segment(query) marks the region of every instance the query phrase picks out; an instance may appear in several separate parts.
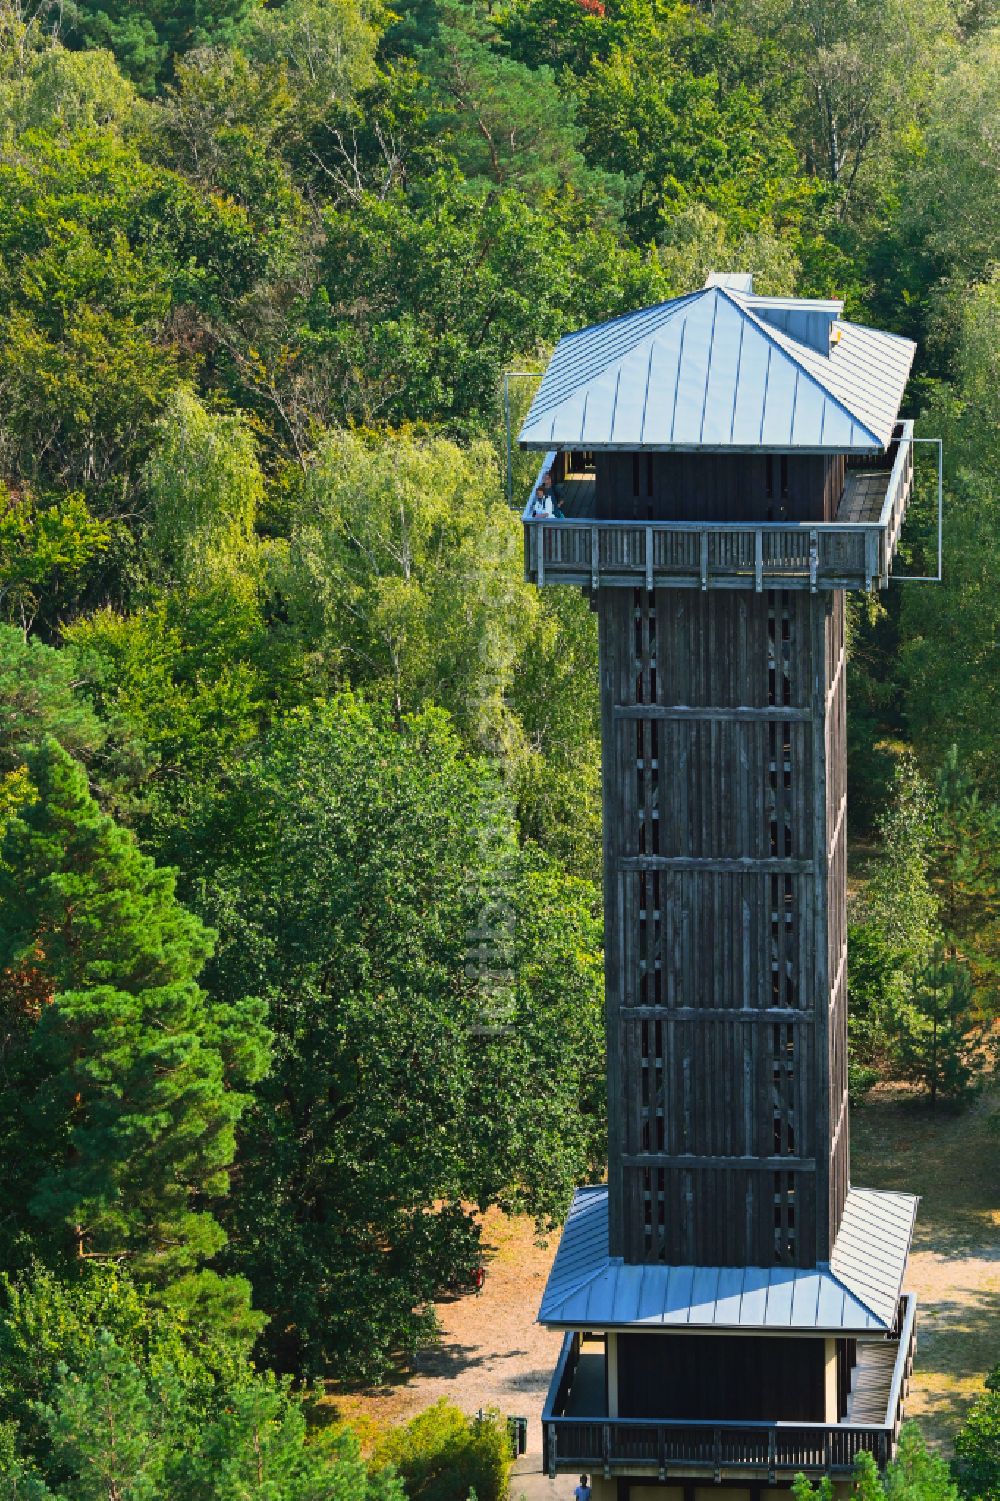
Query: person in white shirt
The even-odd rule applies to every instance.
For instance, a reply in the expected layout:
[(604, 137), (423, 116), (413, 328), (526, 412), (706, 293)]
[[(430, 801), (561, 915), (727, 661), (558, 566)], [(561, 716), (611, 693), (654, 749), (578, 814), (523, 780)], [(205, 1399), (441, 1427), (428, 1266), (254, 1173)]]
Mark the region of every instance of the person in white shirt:
[(540, 485), (536, 490), (530, 511), (530, 518), (551, 518), (553, 514), (553, 504), (551, 494), (546, 492)]
[(587, 1475), (580, 1476), (580, 1483), (575, 1489), (574, 1493), (575, 1501), (590, 1501), (591, 1495), (591, 1488), (589, 1484)]

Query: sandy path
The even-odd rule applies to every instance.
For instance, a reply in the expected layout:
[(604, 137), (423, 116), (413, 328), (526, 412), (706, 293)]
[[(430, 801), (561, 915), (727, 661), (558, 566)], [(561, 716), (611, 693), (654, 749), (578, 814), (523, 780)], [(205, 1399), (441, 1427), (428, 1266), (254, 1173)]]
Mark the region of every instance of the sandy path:
[[(897, 1092), (885, 1091), (852, 1116), (853, 1181), (866, 1186), (903, 1189), (923, 1195), (907, 1283), (919, 1298), (919, 1343), (908, 1413), (920, 1419), (933, 1442), (947, 1445), (988, 1369), (1000, 1360), (1000, 1138), (990, 1121), (1000, 1108), (1000, 1090), (984, 1097), (969, 1112), (933, 1116)], [(541, 1329), (534, 1321), (556, 1243), (537, 1244), (532, 1222), (491, 1212), (484, 1221), (489, 1270), (484, 1290), (440, 1303), (441, 1342), (418, 1357), (409, 1375), (390, 1387), (334, 1399), (342, 1415), (360, 1423), (406, 1420), (443, 1396), (470, 1413), (489, 1406), (529, 1418), (529, 1454), (520, 1465), (514, 1491), (534, 1500), (566, 1491), (564, 1480), (551, 1487), (540, 1476), (540, 1413), (560, 1344), (560, 1335)]]
[(901, 1189), (922, 1195), (906, 1285), (918, 1296), (918, 1347), (908, 1408), (933, 1442), (947, 1447), (990, 1368), (1000, 1362), (1000, 1135), (996, 1128), (1000, 1104), (1000, 1090), (993, 1089), (960, 1114), (940, 1111), (936, 1119), (925, 1106), (890, 1090), (879, 1094), (852, 1116), (852, 1178), (866, 1186)]
[(538, 1327), (535, 1318), (556, 1245), (556, 1237), (539, 1246), (531, 1219), (506, 1217), (493, 1210), (483, 1220), (488, 1272), (483, 1290), (447, 1300), (436, 1306), (442, 1330), (440, 1344), (421, 1353), (414, 1361), (411, 1374), (397, 1384), (358, 1395), (338, 1396), (335, 1403), (345, 1418), (402, 1422), (444, 1396), (470, 1414), (488, 1406), (529, 1418), (529, 1434), (535, 1446), (540, 1445), (539, 1422), (542, 1406), (561, 1343), (561, 1335)]

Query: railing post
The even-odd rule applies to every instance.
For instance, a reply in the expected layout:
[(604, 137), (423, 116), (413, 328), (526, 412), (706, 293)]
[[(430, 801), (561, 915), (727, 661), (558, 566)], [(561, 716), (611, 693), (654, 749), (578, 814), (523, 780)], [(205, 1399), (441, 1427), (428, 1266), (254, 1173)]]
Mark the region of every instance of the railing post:
[(602, 1425), (602, 1447), (603, 1469), (604, 1478), (609, 1480), (611, 1473), (611, 1435), (610, 1424), (606, 1423)]
[(755, 533), (755, 592), (762, 592), (763, 582), (763, 532), (758, 528)]
[(774, 1427), (768, 1430), (768, 1452), (767, 1457), (768, 1485), (773, 1486), (776, 1480), (776, 1433)]
[(539, 587), (544, 586), (544, 522), (539, 521), (536, 523), (537, 533), (537, 544), (538, 548), (537, 557), (537, 582)]
[(700, 561), (701, 587), (703, 591), (708, 589), (708, 574), (709, 540), (707, 530), (702, 530), (700, 534)]
[(828, 1475), (832, 1468), (832, 1436), (828, 1429), (824, 1435), (824, 1470)]
[(713, 1459), (714, 1481), (718, 1485), (721, 1481), (721, 1431), (717, 1426), (713, 1432)]
[(657, 1430), (658, 1452), (658, 1477), (661, 1482), (665, 1481), (667, 1476), (666, 1449), (666, 1430), (661, 1426)]
[(600, 580), (600, 537), (599, 528), (591, 525), (591, 581), (592, 589), (596, 590), (599, 586)]
[(557, 1431), (554, 1424), (546, 1424), (547, 1448), (547, 1465), (549, 1478), (553, 1481), (556, 1477), (557, 1451)]
[(818, 533), (811, 529), (809, 545), (809, 567), (810, 589), (814, 594), (817, 590), (818, 568)]
[[(877, 533), (870, 528), (865, 532), (866, 556), (866, 574), (869, 589), (874, 589), (876, 582), (881, 579), (880, 565), (877, 553), (879, 538)], [(888, 556), (883, 565), (888, 569)]]
[(654, 585), (653, 580), (653, 529), (650, 525), (645, 528), (645, 554), (646, 586), (647, 592), (652, 593)]

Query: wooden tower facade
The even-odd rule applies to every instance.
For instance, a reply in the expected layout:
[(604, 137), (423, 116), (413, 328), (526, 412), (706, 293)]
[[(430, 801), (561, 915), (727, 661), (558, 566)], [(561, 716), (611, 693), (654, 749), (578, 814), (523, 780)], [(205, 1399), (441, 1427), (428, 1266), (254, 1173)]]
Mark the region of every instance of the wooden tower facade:
[(754, 592), (607, 590), (599, 603), (604, 768), (610, 1251), (628, 1261), (733, 1266), (777, 1264), (810, 1267), (830, 1257), (847, 1191), (845, 754), (844, 596), (779, 590)]
[[(912, 1351), (913, 1302), (900, 1292), (916, 1201), (851, 1188), (847, 1113), (845, 589), (885, 586), (911, 484), (912, 425), (896, 421), (913, 345), (842, 322), (839, 304), (754, 297), (748, 278), (711, 278), (704, 290), (562, 340), (522, 429), (521, 445), (542, 449), (565, 515), (553, 516), (535, 495), (525, 513), (526, 574), (537, 582), (581, 585), (598, 613), (603, 764), (605, 951), (609, 1136), (608, 1181), (576, 1195), (539, 1316), (567, 1333), (543, 1421), (548, 1470), (598, 1468), (606, 1481), (688, 1487), (700, 1478), (780, 1488), (798, 1468), (848, 1472), (859, 1449), (891, 1453)], [(872, 1424), (854, 1424), (862, 1373), (877, 1369)]]

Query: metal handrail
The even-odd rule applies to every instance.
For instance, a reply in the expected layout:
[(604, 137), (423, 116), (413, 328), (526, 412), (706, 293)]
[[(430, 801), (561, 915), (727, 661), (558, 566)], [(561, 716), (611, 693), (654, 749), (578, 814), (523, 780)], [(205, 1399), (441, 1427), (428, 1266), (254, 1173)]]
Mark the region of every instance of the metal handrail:
[(916, 1313), (916, 1297), (912, 1294), (903, 1294), (902, 1299), (907, 1304), (899, 1339), (899, 1354), (896, 1361), (887, 1407), (887, 1426), (894, 1427), (902, 1399), (902, 1385), (905, 1378), (905, 1370), (914, 1336)]
[(850, 535), (879, 534), (885, 529), (877, 522), (818, 522), (804, 521), (769, 522), (759, 521), (733, 522), (657, 520), (639, 521), (602, 518), (568, 517), (561, 519), (550, 517), (529, 517), (525, 515), (522, 519), (526, 525), (541, 526), (644, 531), (706, 533), (754, 534), (758, 531), (770, 533), (803, 533), (822, 532), (840, 536)]
[(826, 1433), (873, 1433), (891, 1430), (893, 1423), (876, 1423), (852, 1424), (841, 1422), (834, 1423), (788, 1420), (728, 1420), (721, 1422), (717, 1419), (656, 1419), (629, 1417), (611, 1417), (605, 1414), (589, 1415), (548, 1415), (543, 1411), (542, 1422), (569, 1425), (609, 1425), (618, 1427), (719, 1429), (724, 1432), (751, 1431), (762, 1432), (789, 1429), (819, 1434)]
[(542, 1412), (542, 1422), (555, 1418), (552, 1410), (558, 1397), (560, 1387), (568, 1365), (575, 1341), (578, 1337), (575, 1332), (569, 1331), (564, 1337), (559, 1356), (548, 1390)]
[(888, 525), (902, 487), (902, 482), (912, 454), (913, 430), (914, 424), (912, 420), (907, 420), (899, 424), (899, 436), (894, 438), (898, 445), (896, 456), (892, 467), (878, 524), (882, 526)]

